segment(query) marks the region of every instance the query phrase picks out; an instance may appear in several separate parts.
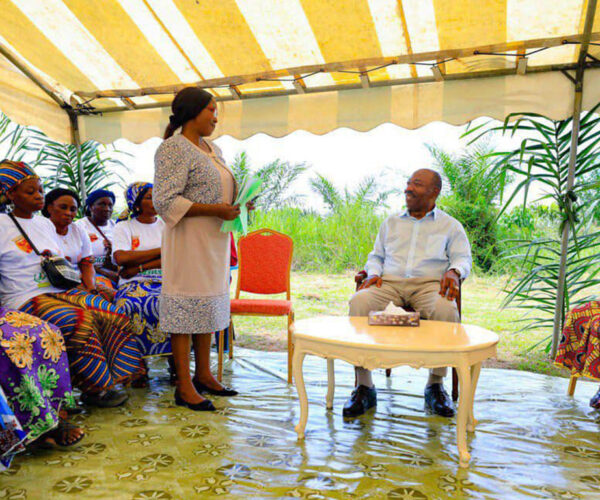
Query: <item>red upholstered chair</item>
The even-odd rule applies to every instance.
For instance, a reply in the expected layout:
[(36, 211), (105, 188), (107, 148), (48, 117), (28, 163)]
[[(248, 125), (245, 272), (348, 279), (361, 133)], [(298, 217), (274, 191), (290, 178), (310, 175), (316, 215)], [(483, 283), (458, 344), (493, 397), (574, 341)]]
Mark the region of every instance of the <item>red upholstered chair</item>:
[[(231, 300), (231, 315), (272, 316), (288, 316), (288, 383), (292, 382), (291, 364), (293, 351), (290, 328), (294, 319), (294, 314), (290, 297), (290, 275), (293, 251), (293, 241), (289, 236), (269, 229), (260, 229), (249, 234), (238, 241), (238, 249), (239, 267), (235, 299)], [(240, 299), (240, 291), (258, 294), (268, 295), (286, 293), (286, 300), (268, 299)], [(233, 341), (230, 336), (230, 347)]]
[[(459, 393), (458, 375), (455, 367), (452, 370), (452, 397), (453, 401), (457, 401)], [(362, 270), (355, 275), (356, 290), (358, 290), (363, 281), (366, 279), (367, 275), (366, 271)], [(464, 280), (459, 280), (459, 291), (457, 299), (456, 299), (459, 316), (460, 318), (462, 315), (461, 301), (462, 297), (462, 281)], [(391, 369), (386, 369), (386, 376), (389, 377), (391, 376)], [(413, 309), (409, 307), (405, 307), (406, 310), (413, 311)]]

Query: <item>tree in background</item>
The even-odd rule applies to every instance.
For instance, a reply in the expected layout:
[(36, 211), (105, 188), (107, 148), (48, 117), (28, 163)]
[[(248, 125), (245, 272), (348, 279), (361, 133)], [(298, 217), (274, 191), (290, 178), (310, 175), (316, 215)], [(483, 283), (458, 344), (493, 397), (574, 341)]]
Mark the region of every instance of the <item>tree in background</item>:
[(268, 211), (274, 208), (280, 208), (286, 206), (293, 206), (301, 204), (303, 196), (298, 194), (293, 193), (291, 187), (298, 179), (309, 167), (304, 163), (292, 163), (277, 159), (259, 168), (255, 171), (252, 170), (246, 152), (241, 152), (234, 160), (231, 166), (235, 178), (238, 183), (244, 178), (250, 175), (254, 175), (260, 178), (263, 182), (261, 195), (256, 202), (257, 209), (264, 211)]
[(80, 165), (82, 169), (86, 193), (102, 188), (109, 189), (116, 186), (123, 187), (124, 181), (119, 173), (119, 169), (127, 169), (125, 164), (112, 155), (124, 153), (112, 148), (106, 147), (95, 141), (87, 141), (81, 145), (79, 162), (75, 145), (71, 144), (64, 144), (49, 138), (41, 131), (13, 123), (6, 115), (0, 113), (0, 149), (3, 153), (3, 157), (16, 161), (27, 161), (32, 167), (37, 168), (46, 189), (61, 187), (70, 189), (78, 193), (82, 192), (81, 186)]
[[(537, 201), (552, 201), (556, 207), (558, 223), (551, 235), (517, 237), (510, 241), (507, 256), (519, 263), (519, 269), (511, 277), (506, 286), (506, 306), (513, 304), (531, 311), (531, 315), (524, 319), (525, 327), (553, 327), (561, 253), (561, 237), (564, 224), (568, 222), (571, 228), (567, 251), (567, 268), (563, 302), (559, 305), (561, 313), (558, 326), (561, 330), (568, 310), (591, 299), (590, 288), (600, 284), (600, 232), (594, 222), (593, 214), (598, 202), (597, 187), (592, 175), (600, 168), (600, 118), (596, 113), (600, 104), (581, 116), (575, 171), (575, 185), (569, 190), (567, 184), (573, 118), (555, 120), (533, 113), (510, 114), (502, 125), (487, 127), (480, 132), (475, 128), (467, 134), (478, 133), (476, 140), (483, 135), (493, 133), (519, 134), (525, 137), (519, 147), (509, 151), (493, 153), (496, 159), (492, 175), (504, 184), (509, 175), (516, 177), (512, 191), (500, 212), (507, 210), (512, 200), (522, 194), (524, 212), (529, 203), (529, 191), (534, 184), (546, 191)], [(589, 192), (593, 192), (590, 202), (580, 200)], [(567, 200), (573, 201), (571, 207)]]
[(0, 111), (0, 160), (7, 159), (14, 161), (26, 161), (26, 157), (33, 154), (37, 151), (30, 139), (30, 131), (27, 127), (14, 123), (4, 114)]
[(381, 207), (386, 208), (388, 198), (392, 195), (398, 193), (399, 189), (385, 189), (377, 178), (371, 175), (364, 177), (352, 192), (347, 187), (342, 190), (335, 187), (331, 180), (321, 174), (316, 173), (316, 177), (310, 179), (310, 187), (315, 193), (320, 195), (322, 201), (331, 212), (338, 210), (343, 206), (358, 205), (366, 205), (374, 208)]
[(472, 247), (474, 263), (480, 270), (487, 272), (491, 270), (499, 255), (497, 219), (498, 211), (497, 206), (502, 196), (504, 183), (492, 173), (494, 162), (490, 156), (494, 150), (492, 141), (485, 138), (455, 154), (450, 153), (435, 145), (426, 145), (434, 160), (433, 167), (442, 175), (445, 187), (438, 201), (438, 206), (462, 223), (469, 237)]
[(81, 178), (81, 168), (86, 193), (99, 189), (113, 189), (117, 187), (124, 188), (125, 181), (118, 171), (122, 169), (128, 170), (128, 166), (112, 155), (125, 153), (117, 150), (113, 147), (105, 147), (99, 142), (90, 140), (81, 144), (78, 159), (78, 152), (76, 146), (72, 144), (64, 144), (50, 139), (43, 135), (38, 138), (40, 148), (38, 157), (47, 172), (44, 183), (45, 187), (52, 189), (58, 187), (70, 189), (78, 193), (82, 193)]

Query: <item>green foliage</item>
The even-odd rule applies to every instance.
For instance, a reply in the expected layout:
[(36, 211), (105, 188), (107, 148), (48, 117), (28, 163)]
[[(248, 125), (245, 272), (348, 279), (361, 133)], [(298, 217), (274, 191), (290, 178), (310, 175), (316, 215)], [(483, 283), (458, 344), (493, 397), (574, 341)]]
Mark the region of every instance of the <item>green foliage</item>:
[(482, 203), (477, 200), (473, 202), (463, 200), (456, 194), (442, 197), (438, 201), (438, 206), (462, 223), (468, 235), (471, 247), (474, 265), (479, 271), (488, 272), (493, 271), (499, 253), (496, 218), (497, 210), (494, 205)]
[(434, 145), (427, 146), (434, 160), (434, 168), (440, 172), (447, 187), (444, 191), (451, 193), (439, 198), (437, 205), (463, 224), (471, 243), (474, 265), (485, 273), (491, 271), (497, 259), (499, 250), (498, 242), (497, 213), (496, 203), (502, 196), (502, 184), (496, 176), (491, 174), (493, 163), (490, 159), (493, 148), (491, 141), (486, 138), (456, 154), (451, 154)]
[(329, 273), (363, 269), (368, 253), (372, 250), (374, 241), (384, 216), (377, 213), (373, 205), (356, 202), (356, 203), (340, 205), (336, 211), (324, 215), (291, 207), (272, 210), (268, 212), (256, 211), (251, 218), (250, 231), (266, 227), (282, 232), (290, 236), (294, 242), (294, 253), (293, 268), (297, 270), (310, 271), (319, 271)]
[(456, 154), (449, 153), (437, 146), (429, 144), (427, 148), (434, 159), (434, 166), (442, 175), (452, 194), (465, 201), (472, 204), (489, 204), (497, 202), (503, 194), (503, 186), (506, 182), (506, 172), (493, 172), (493, 161), (489, 156), (495, 151), (492, 139), (484, 137)]
[[(522, 235), (507, 242), (508, 247), (503, 255), (517, 264), (518, 271), (512, 274), (506, 286), (507, 296), (504, 305), (518, 306), (531, 312), (524, 320), (524, 328), (563, 326), (566, 312), (571, 308), (590, 299), (585, 292), (598, 283), (600, 233), (593, 227), (591, 213), (595, 207), (595, 203), (580, 203), (577, 198), (595, 185), (589, 181), (589, 174), (600, 167), (600, 119), (596, 114), (598, 106), (590, 111), (582, 114), (575, 167), (575, 185), (571, 188), (567, 185), (570, 146), (572, 135), (572, 119), (554, 120), (535, 114), (519, 114), (509, 115), (502, 126), (486, 127), (480, 135), (496, 132), (526, 135), (519, 147), (511, 151), (493, 153), (497, 160), (493, 172), (503, 183), (510, 174), (516, 178), (516, 183), (501, 212), (505, 212), (516, 196), (523, 196), (523, 211), (530, 204), (529, 191), (535, 183), (547, 192), (535, 201), (552, 200), (555, 207), (548, 215), (558, 222), (560, 230), (546, 235), (533, 235), (525, 230)], [(569, 234), (567, 254), (567, 268), (564, 301), (559, 305), (561, 313), (558, 325), (554, 325), (553, 314), (557, 300), (557, 291), (561, 250), (561, 239), (562, 229), (567, 221), (572, 229)], [(478, 132), (479, 127), (466, 134)]]
[[(111, 153), (123, 153), (114, 149), (101, 150), (105, 147), (96, 141), (87, 141), (81, 144), (79, 152), (79, 160), (76, 146), (72, 144), (64, 144), (45, 137), (40, 138), (41, 148), (39, 153), (40, 163), (44, 166), (48, 173), (44, 180), (45, 189), (52, 189), (58, 187), (70, 189), (78, 193), (82, 193), (80, 170), (82, 168), (85, 194), (97, 189), (110, 189), (116, 186), (123, 188), (125, 183), (118, 170), (128, 168), (121, 160), (111, 157)], [(83, 205), (78, 215), (83, 216)]]
[(29, 134), (28, 128), (12, 122), (6, 115), (0, 112), (0, 148), (3, 152), (0, 159), (8, 159), (14, 161), (25, 161), (25, 157), (30, 153), (36, 149), (32, 144)]
[(322, 175), (317, 173), (315, 178), (310, 179), (311, 190), (320, 195), (323, 202), (331, 212), (335, 212), (345, 206), (351, 206), (359, 204), (368, 205), (372, 207), (387, 207), (386, 203), (389, 197), (398, 192), (398, 189), (384, 189), (380, 182), (376, 177), (371, 175), (364, 177), (354, 191), (350, 191), (347, 187), (342, 190), (338, 190), (329, 179)]
[[(76, 147), (71, 144), (64, 144), (49, 138), (43, 133), (34, 129), (15, 124), (5, 115), (0, 112), (0, 147), (7, 148), (4, 157), (17, 161), (27, 161), (32, 167), (41, 167), (38, 171), (43, 180), (45, 190), (60, 187), (71, 189), (78, 193), (82, 193), (79, 164), (83, 170), (83, 174), (86, 193), (102, 188), (107, 189), (124, 183), (123, 178), (118, 174), (118, 169), (127, 169), (123, 162), (111, 156), (113, 153), (123, 153), (114, 149), (106, 148), (96, 141), (87, 141), (81, 145), (79, 161)], [(34, 158), (32, 161), (26, 157)]]
[(303, 163), (298, 163), (292, 164), (288, 162), (277, 159), (261, 167), (254, 172), (250, 166), (246, 152), (242, 152), (235, 158), (231, 167), (238, 184), (246, 176), (253, 174), (259, 177), (263, 181), (262, 192), (256, 203), (257, 208), (266, 211), (270, 210), (277, 207), (299, 205), (302, 200), (302, 196), (297, 194), (293, 194), (291, 187), (296, 181), (309, 167)]

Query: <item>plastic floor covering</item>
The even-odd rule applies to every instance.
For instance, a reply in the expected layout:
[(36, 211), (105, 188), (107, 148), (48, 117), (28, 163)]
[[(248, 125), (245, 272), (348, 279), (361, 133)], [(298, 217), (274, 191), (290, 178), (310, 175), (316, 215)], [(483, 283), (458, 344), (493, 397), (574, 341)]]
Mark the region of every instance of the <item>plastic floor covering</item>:
[(600, 498), (600, 414), (586, 406), (597, 385), (580, 381), (574, 399), (566, 396), (567, 380), (523, 372), (491, 369), (482, 370), (475, 403), (475, 415), (479, 422), (476, 433), (468, 437), (472, 456), (470, 469), (459, 469), (454, 420), (425, 414), (422, 395), (427, 372), (403, 367), (394, 369), (390, 380), (380, 370), (374, 375), (378, 393), (378, 408), (359, 419), (344, 421), (340, 411), (351, 390), (354, 377), (350, 365), (336, 361), (336, 393), (334, 410), (325, 409), (326, 362), (308, 355), (304, 364), (310, 406), (306, 439), (298, 442), (294, 429), (299, 413), (296, 390), (275, 375), (286, 371), (286, 354), (236, 349), (236, 359), (226, 364), (225, 381), (242, 392), (235, 398), (212, 398), (219, 411), (215, 414), (198, 413), (173, 405), (173, 388), (168, 385), (165, 359), (152, 359), (150, 389), (129, 389), (132, 398), (120, 408), (91, 411), (75, 418), (88, 432), (82, 443), (68, 450), (37, 450), (17, 456), (10, 470), (0, 474), (0, 499), (89, 498), (116, 499), (260, 498), (383, 498), (398, 499), (487, 498), (510, 499), (548, 498), (555, 499)]

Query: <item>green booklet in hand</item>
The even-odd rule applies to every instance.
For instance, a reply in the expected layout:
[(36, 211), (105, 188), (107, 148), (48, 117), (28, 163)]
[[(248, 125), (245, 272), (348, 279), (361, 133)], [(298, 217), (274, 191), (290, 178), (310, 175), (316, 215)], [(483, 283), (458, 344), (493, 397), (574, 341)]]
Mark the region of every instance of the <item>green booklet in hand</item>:
[(240, 214), (236, 219), (229, 221), (224, 221), (221, 228), (221, 232), (235, 232), (242, 233), (244, 236), (248, 231), (248, 212), (246, 204), (255, 198), (261, 193), (262, 181), (260, 178), (247, 176), (242, 181), (239, 187), (237, 196), (234, 205), (239, 204), (240, 208)]

